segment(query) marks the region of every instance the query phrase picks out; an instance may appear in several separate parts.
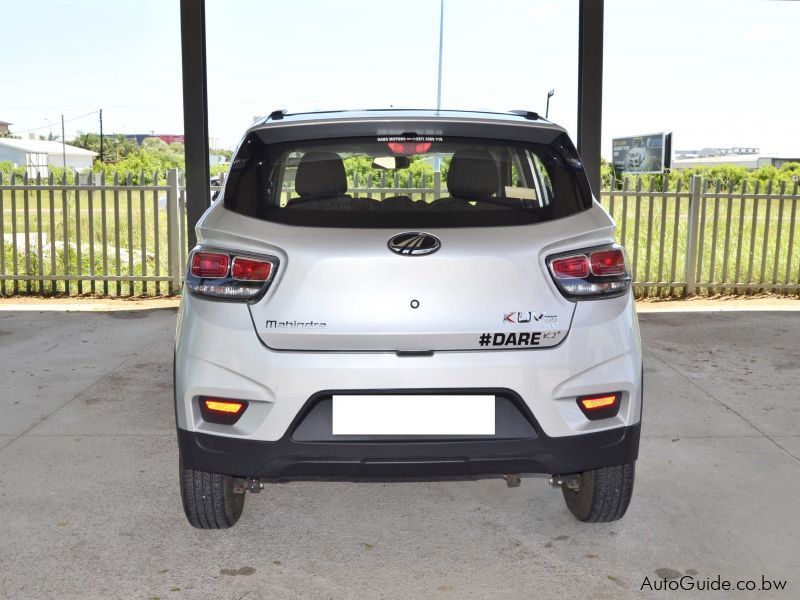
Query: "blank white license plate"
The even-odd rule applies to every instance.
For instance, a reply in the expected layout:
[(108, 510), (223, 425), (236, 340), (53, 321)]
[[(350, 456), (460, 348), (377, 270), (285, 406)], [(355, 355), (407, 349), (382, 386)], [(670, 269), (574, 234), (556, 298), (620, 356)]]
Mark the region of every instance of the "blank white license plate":
[(491, 395), (332, 395), (332, 434), (337, 435), (495, 435), (495, 397)]

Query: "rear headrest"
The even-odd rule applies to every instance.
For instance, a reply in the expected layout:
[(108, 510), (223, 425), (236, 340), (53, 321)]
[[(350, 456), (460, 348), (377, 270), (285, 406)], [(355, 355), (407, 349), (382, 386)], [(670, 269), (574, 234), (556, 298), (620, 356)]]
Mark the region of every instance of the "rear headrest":
[(299, 196), (306, 198), (317, 198), (340, 195), (345, 193), (347, 189), (346, 173), (342, 159), (334, 152), (308, 152), (301, 159), (298, 166), (295, 182), (295, 189)]
[(496, 164), (491, 154), (484, 150), (471, 149), (467, 150), (459, 150), (454, 153), (451, 160), (447, 178), (447, 186), (451, 196), (465, 198), (485, 198), (496, 192), (499, 182)]

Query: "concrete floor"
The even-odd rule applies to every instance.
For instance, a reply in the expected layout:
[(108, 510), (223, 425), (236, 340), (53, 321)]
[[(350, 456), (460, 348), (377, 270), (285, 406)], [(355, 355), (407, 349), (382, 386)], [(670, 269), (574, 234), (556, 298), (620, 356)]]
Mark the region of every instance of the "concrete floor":
[[(171, 385), (174, 309), (100, 313), (0, 311), (0, 598), (289, 598), (508, 599), (566, 597), (605, 599), (667, 596), (662, 592), (640, 592), (643, 581), (694, 573), (696, 578), (789, 579), (786, 592), (717, 594), (713, 597), (800, 598), (800, 391), (800, 312), (665, 313), (640, 316), (646, 353), (645, 421), (634, 499), (626, 518), (613, 524), (581, 525), (566, 512), (559, 491), (550, 489), (544, 479), (524, 479), (520, 488), (508, 489), (501, 480), (434, 483), (296, 483), (268, 486), (261, 495), (250, 495), (238, 527), (221, 533), (193, 530), (184, 519), (179, 499)], [(709, 597), (709, 592), (673, 592), (682, 598)]]

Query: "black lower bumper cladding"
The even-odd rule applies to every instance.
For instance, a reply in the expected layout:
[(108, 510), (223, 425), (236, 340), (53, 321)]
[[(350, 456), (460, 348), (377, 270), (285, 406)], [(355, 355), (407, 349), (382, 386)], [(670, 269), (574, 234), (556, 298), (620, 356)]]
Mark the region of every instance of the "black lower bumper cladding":
[[(519, 396), (509, 390), (469, 390), (469, 393), (495, 393), (499, 409), (503, 402), (510, 403), (517, 411), (505, 407), (498, 411), (497, 435), (480, 438), (457, 437), (393, 438), (348, 438), (340, 440), (328, 435), (315, 438), (307, 432), (325, 430), (323, 423), (329, 418), (330, 398), (333, 392), (323, 392), (312, 397), (284, 436), (276, 441), (259, 441), (221, 436), (178, 429), (178, 443), (184, 467), (200, 470), (270, 480), (315, 479), (469, 478), (514, 473), (568, 474), (635, 461), (638, 455), (640, 424), (603, 431), (563, 437), (549, 437), (541, 429)], [(362, 393), (465, 393), (465, 390), (430, 390), (372, 391)], [(513, 422), (514, 418), (525, 423), (526, 427)]]

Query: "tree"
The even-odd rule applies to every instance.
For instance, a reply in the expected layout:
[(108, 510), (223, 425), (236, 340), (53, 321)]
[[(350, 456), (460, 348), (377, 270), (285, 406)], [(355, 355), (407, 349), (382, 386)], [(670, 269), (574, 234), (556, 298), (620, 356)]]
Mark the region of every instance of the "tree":
[[(113, 134), (104, 137), (103, 143), (104, 147), (104, 159), (107, 161), (118, 161), (123, 159), (130, 154), (135, 153), (137, 149), (135, 141), (127, 138), (121, 134)], [(80, 133), (77, 137), (69, 143), (75, 146), (99, 153), (100, 151), (100, 135), (93, 133)]]

